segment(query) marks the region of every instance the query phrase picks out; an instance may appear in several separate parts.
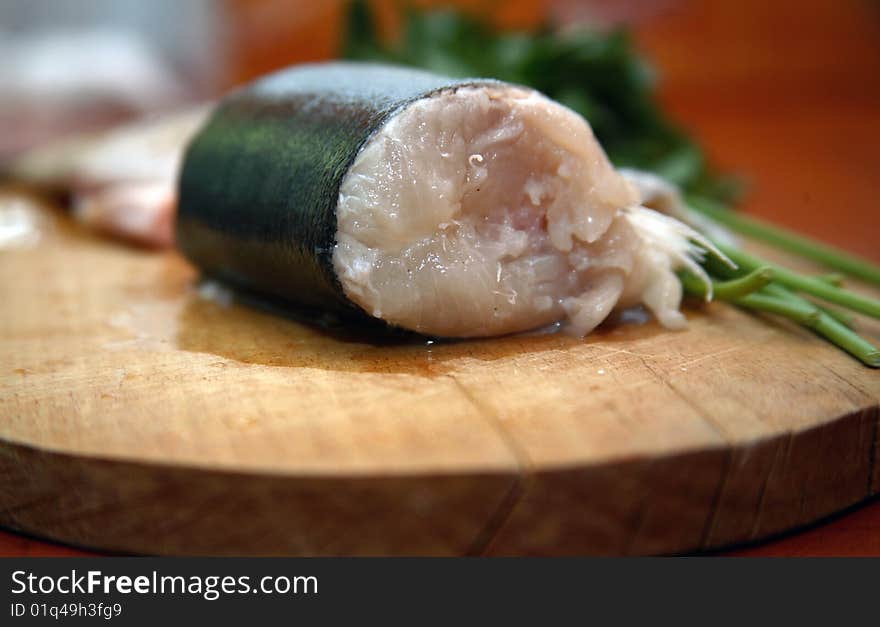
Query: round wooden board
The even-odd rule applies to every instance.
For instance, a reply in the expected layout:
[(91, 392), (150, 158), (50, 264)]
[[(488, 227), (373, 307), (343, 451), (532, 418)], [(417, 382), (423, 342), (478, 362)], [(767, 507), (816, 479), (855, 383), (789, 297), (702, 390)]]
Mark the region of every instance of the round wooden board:
[(37, 535), (93, 548), (136, 553), (341, 555), (346, 554), (653, 554), (696, 550), (756, 539), (816, 520), (878, 492), (878, 405), (880, 376), (800, 329), (720, 305), (689, 310), (690, 330), (666, 333), (654, 324), (608, 326), (584, 340), (550, 335), (443, 344), (378, 345), (361, 338), (340, 338), (288, 319), (218, 298), (196, 284), (196, 272), (176, 254), (136, 251), (86, 235), (62, 217), (31, 202), (27, 211), (39, 221), (39, 243), (0, 250), (0, 524)]

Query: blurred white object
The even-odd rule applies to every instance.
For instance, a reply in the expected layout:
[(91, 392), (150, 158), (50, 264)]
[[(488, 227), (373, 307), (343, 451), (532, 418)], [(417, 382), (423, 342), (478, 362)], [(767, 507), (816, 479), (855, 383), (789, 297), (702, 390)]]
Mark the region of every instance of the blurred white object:
[(44, 221), (40, 212), (30, 204), (28, 200), (17, 195), (6, 193), (0, 193), (0, 250), (16, 247), (26, 247), (34, 245), (39, 241)]
[(164, 110), (202, 97), (214, 87), (223, 69), (224, 16), (222, 4), (205, 0), (149, 0), (80, 0), (71, 3), (52, 0), (4, 0), (0, 5), (0, 128), (0, 160), (72, 131), (94, 130), (158, 110)]
[(180, 100), (186, 94), (180, 77), (160, 59), (145, 41), (136, 33), (109, 30), (77, 31), (60, 30), (27, 36), (7, 36), (0, 39), (0, 88), (5, 106), (36, 100), (45, 102), (86, 101), (110, 97), (136, 111), (150, 109)]
[(61, 185), (101, 186), (120, 181), (132, 182), (175, 181), (185, 145), (207, 118), (213, 105), (200, 105), (147, 118), (100, 133), (79, 135), (34, 149), (12, 162), (8, 169), (14, 178), (49, 187)]
[(210, 113), (212, 105), (203, 105), (145, 120), (101, 133), (71, 138), (32, 150), (10, 164), (9, 173), (16, 179), (40, 186), (70, 190), (75, 217), (90, 228), (123, 239), (151, 247), (164, 248), (173, 244), (173, 221), (176, 204), (176, 182), (185, 147)]
[(619, 173), (637, 188), (642, 199), (643, 205), (670, 216), (689, 225), (713, 240), (731, 246), (739, 245), (736, 237), (728, 230), (708, 217), (689, 208), (683, 197), (679, 188), (656, 174), (650, 172), (629, 168), (618, 168)]

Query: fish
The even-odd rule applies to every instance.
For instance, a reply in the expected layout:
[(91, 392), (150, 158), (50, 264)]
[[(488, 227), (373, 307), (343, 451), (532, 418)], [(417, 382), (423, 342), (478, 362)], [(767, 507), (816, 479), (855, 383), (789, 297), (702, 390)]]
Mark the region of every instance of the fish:
[[(155, 176), (122, 177), (133, 195), (153, 207), (150, 220), (124, 219), (126, 204), (112, 177), (74, 176), (74, 180), (102, 179), (105, 197), (86, 194), (97, 209), (80, 213), (85, 222), (160, 246), (174, 245), (209, 277), (301, 307), (334, 315), (354, 324), (371, 321), (433, 337), (470, 338), (506, 335), (557, 325), (573, 335), (586, 336), (616, 310), (644, 306), (665, 327), (678, 330), (687, 324), (681, 311), (682, 287), (676, 273), (684, 269), (705, 281), (709, 299), (712, 285), (699, 264), (707, 253), (724, 257), (689, 220), (679, 197), (652, 175), (615, 169), (583, 117), (533, 89), (490, 79), (454, 79), (425, 71), (373, 63), (331, 62), (295, 66), (261, 78), (176, 123)], [(100, 142), (89, 145), (93, 172), (102, 152)], [(130, 140), (131, 157), (145, 148)], [(140, 134), (161, 133), (161, 123)]]

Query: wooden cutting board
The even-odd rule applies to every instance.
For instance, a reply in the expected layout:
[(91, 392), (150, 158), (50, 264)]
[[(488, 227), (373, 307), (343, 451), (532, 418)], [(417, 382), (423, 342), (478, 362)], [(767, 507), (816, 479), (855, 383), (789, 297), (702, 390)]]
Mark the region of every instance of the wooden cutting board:
[(84, 233), (57, 212), (6, 190), (0, 197), (0, 223), (31, 222), (32, 236), (0, 250), (0, 524), (47, 538), (112, 551), (169, 554), (655, 554), (703, 549), (756, 539), (816, 520), (880, 492), (878, 417), (880, 375), (797, 327), (718, 304), (689, 310), (690, 330), (666, 333), (653, 323), (606, 326), (583, 341), (554, 334), (433, 345), (378, 343), (363, 337), (339, 337), (280, 316), (225, 300), (215, 286), (198, 286), (196, 272), (177, 254), (133, 250)]

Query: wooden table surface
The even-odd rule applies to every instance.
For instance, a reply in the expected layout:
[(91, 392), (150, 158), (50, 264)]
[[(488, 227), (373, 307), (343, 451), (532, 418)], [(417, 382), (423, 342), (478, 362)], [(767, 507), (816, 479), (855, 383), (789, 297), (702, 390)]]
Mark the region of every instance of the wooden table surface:
[[(880, 143), (880, 6), (867, 0), (807, 0), (800, 2), (718, 2), (658, 2), (637, 25), (639, 42), (660, 67), (664, 80), (661, 99), (677, 118), (702, 139), (713, 161), (724, 169), (742, 174), (750, 184), (744, 210), (795, 228), (880, 261), (875, 191), (880, 175), (875, 149)], [(874, 501), (808, 529), (754, 546), (728, 551), (737, 555), (880, 555), (880, 501)], [(0, 531), (0, 555), (84, 555), (82, 551)], [(577, 8), (570, 2), (559, 4), (563, 13)]]

